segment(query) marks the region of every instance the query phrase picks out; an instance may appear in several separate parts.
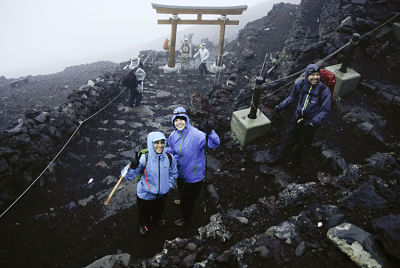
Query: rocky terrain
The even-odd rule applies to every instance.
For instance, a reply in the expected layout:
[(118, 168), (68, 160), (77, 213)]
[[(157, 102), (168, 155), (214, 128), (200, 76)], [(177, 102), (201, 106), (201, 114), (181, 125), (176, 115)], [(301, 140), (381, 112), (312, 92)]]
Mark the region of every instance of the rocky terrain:
[[(127, 92), (121, 92), (119, 72), (107, 73), (72, 90), (65, 103), (56, 108), (28, 112), (20, 123), (0, 132), (1, 205), (4, 209), (45, 167), (78, 126), (78, 131), (68, 146), (29, 192), (3, 218), (0, 249), (0, 265), (4, 267), (64, 267), (235, 267), (397, 267), (400, 261), (399, 137), (399, 78), (396, 72), (400, 66), (400, 45), (389, 23), (368, 35), (364, 35), (400, 12), (400, 1), (326, 0), (305, 0), (298, 6), (283, 4), (275, 5), (265, 18), (249, 23), (239, 35), (239, 39), (227, 45), (227, 55), (223, 58), (227, 68), (218, 81), (210, 75), (205, 82), (199, 81), (197, 74), (163, 74), (158, 67), (166, 63), (162, 55), (143, 50), (142, 58), (152, 53), (145, 67), (148, 74), (141, 108), (131, 110), (126, 108)], [(152, 228), (148, 237), (140, 237), (137, 231), (134, 183), (124, 182), (107, 207), (102, 204), (116, 182), (121, 169), (145, 143), (147, 133), (156, 129), (168, 134), (172, 131), (170, 120), (172, 110), (179, 105), (189, 108), (192, 123), (200, 128), (205, 120), (215, 119), (215, 129), (221, 138), (221, 147), (209, 153), (207, 182), (192, 223), (184, 228), (173, 227), (173, 220), (179, 217), (179, 210), (171, 203), (176, 194), (172, 190), (164, 216), (169, 223), (166, 229)], [(347, 43), (354, 31), (363, 35), (351, 65), (363, 78), (357, 90), (336, 100), (327, 123), (318, 130), (312, 147), (305, 153), (302, 165), (293, 169), (282, 166), (269, 166), (265, 163), (275, 150), (290, 119), (290, 111), (283, 112), (281, 117), (271, 115), (271, 108), (288, 95), (291, 86), (281, 88), (288, 80), (272, 83), (274, 79), (302, 70), (308, 62), (316, 62)], [(272, 119), (272, 128), (268, 135), (258, 138), (245, 147), (240, 146), (230, 131), (231, 112), (249, 105), (255, 77), (259, 75), (266, 53), (267, 57), (263, 74), (266, 78), (260, 109)], [(104, 110), (87, 121), (88, 117), (117, 96), (116, 100)], [(344, 53), (339, 53), (324, 64), (331, 65), (341, 61)], [(218, 82), (217, 90), (211, 92), (214, 82)], [(265, 96), (278, 89), (276, 94)]]

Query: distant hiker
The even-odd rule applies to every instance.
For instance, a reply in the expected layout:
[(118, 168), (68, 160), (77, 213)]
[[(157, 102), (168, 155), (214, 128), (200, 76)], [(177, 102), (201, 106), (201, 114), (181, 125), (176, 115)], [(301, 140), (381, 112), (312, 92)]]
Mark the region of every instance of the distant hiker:
[(140, 155), (140, 159), (138, 153), (136, 158), (121, 171), (121, 175), (127, 172), (124, 178), (131, 181), (138, 178), (137, 189), (138, 220), (139, 226), (139, 233), (144, 236), (148, 233), (149, 229), (153, 224), (157, 224), (161, 227), (166, 226), (166, 221), (161, 218), (163, 212), (167, 201), (167, 194), (172, 186), (173, 186), (178, 175), (177, 168), (177, 163), (174, 157), (170, 154), (166, 153), (164, 149), (166, 139), (163, 133), (159, 132), (150, 132), (147, 138), (148, 153)]
[(200, 60), (201, 62), (199, 66), (200, 77), (202, 81), (204, 78), (204, 74), (209, 74), (209, 72), (207, 69), (206, 64), (206, 60), (207, 60), (209, 56), (209, 52), (205, 46), (205, 43), (201, 43), (199, 47), (200, 47), (198, 51), (193, 57), (194, 58), (195, 58), (199, 55), (200, 56)]
[(179, 107), (174, 110), (171, 120), (174, 130), (170, 135), (168, 139), (169, 147), (165, 150), (174, 155), (178, 164), (178, 191), (180, 194), (180, 199), (173, 202), (180, 205), (183, 217), (175, 221), (175, 225), (182, 226), (186, 224), (191, 218), (196, 200), (198, 199), (205, 176), (205, 154), (206, 140), (208, 148), (217, 148), (220, 143), (219, 137), (208, 123), (205, 133), (190, 125), (189, 118), (184, 107)]
[(122, 81), (124, 85), (129, 89), (129, 94), (128, 107), (133, 107), (134, 102), (136, 107), (139, 106), (142, 98), (143, 86), (143, 82), (146, 76), (146, 73), (143, 68), (143, 65), (138, 58), (134, 57), (131, 60), (130, 64), (123, 69)]
[(171, 45), (171, 41), (167, 38), (166, 38), (163, 44), (163, 50), (165, 50), (166, 54), (166, 59), (168, 64), (169, 56), (169, 52)]
[(191, 47), (188, 38), (185, 38), (183, 43), (181, 47), (181, 57), (180, 55), (181, 63), (181, 72), (182, 74), (185, 70), (189, 70), (190, 66), (191, 52)]
[(310, 146), (314, 135), (315, 129), (320, 126), (329, 114), (331, 107), (331, 93), (328, 87), (320, 81), (320, 69), (318, 65), (314, 64), (310, 64), (306, 67), (305, 78), (296, 82), (290, 94), (285, 100), (275, 107), (275, 111), (278, 112), (293, 102), (297, 101), (296, 109), (292, 121), (284, 138), (283, 143), (279, 148), (275, 156), (270, 159), (269, 164), (275, 164), (283, 162), (293, 148), (293, 160), (288, 163), (289, 167), (301, 164), (301, 159), (303, 151), (305, 148)]

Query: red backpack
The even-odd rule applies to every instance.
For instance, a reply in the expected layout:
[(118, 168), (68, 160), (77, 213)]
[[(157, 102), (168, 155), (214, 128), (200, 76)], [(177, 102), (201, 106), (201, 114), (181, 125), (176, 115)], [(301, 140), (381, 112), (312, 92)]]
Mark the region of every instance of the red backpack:
[(328, 70), (324, 69), (320, 69), (320, 74), (321, 80), (329, 89), (331, 93), (331, 105), (333, 101), (333, 95), (336, 82), (336, 78), (334, 73)]
[(166, 38), (163, 45), (163, 49), (166, 50), (168, 50), (168, 46), (169, 40), (167, 39)]

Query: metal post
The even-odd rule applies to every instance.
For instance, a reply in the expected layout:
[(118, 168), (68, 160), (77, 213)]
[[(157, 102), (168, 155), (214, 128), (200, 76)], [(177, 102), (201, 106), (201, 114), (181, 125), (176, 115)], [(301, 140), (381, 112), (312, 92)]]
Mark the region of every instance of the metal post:
[(228, 20), (226, 16), (222, 16), (218, 19), (221, 21), (220, 24), (219, 44), (218, 50), (218, 54), (217, 65), (218, 67), (222, 66), (222, 59), (224, 43), (225, 27), (227, 19)]
[(339, 70), (340, 72), (345, 73), (347, 72), (347, 68), (349, 64), (352, 59), (353, 54), (354, 50), (357, 45), (360, 38), (360, 35), (357, 33), (353, 33), (352, 39), (351, 40), (351, 44), (346, 53), (343, 59), (343, 61)]
[(264, 81), (262, 77), (257, 77), (255, 86), (252, 98), (252, 104), (250, 109), (250, 113), (248, 114), (248, 118), (252, 119), (256, 119), (257, 117), (257, 115), (256, 115), (260, 99), (260, 97), (263, 81)]
[(179, 19), (177, 15), (173, 15), (170, 19), (172, 20), (171, 29), (171, 44), (169, 52), (168, 67), (173, 68), (175, 67), (175, 49), (176, 39), (177, 25), (178, 19)]

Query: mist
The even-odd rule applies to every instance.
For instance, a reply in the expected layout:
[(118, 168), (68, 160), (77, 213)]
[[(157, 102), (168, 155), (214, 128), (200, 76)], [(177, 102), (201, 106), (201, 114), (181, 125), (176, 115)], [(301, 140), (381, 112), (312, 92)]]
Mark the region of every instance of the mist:
[[(170, 34), (170, 25), (157, 25), (157, 19), (167, 19), (169, 15), (159, 14), (152, 8), (151, 3), (192, 6), (229, 6), (246, 5), (250, 7), (263, 2), (275, 3), (282, 2), (277, 0), (264, 1), (260, 0), (251, 0), (245, 1), (235, 0), (211, 1), (184, 1), (162, 0), (148, 1), (117, 0), (113, 1), (105, 0), (38, 0), (1, 0), (0, 5), (0, 31), (2, 35), (2, 42), (0, 42), (0, 75), (9, 78), (17, 78), (23, 76), (45, 74), (58, 72), (69, 66), (89, 63), (101, 60), (120, 62), (138, 54), (141, 49), (156, 49), (154, 40), (161, 40)], [(178, 32), (190, 27), (179, 25)], [(299, 3), (301, 0), (293, 0), (284, 2)], [(162, 43), (157, 48), (161, 50)]]

